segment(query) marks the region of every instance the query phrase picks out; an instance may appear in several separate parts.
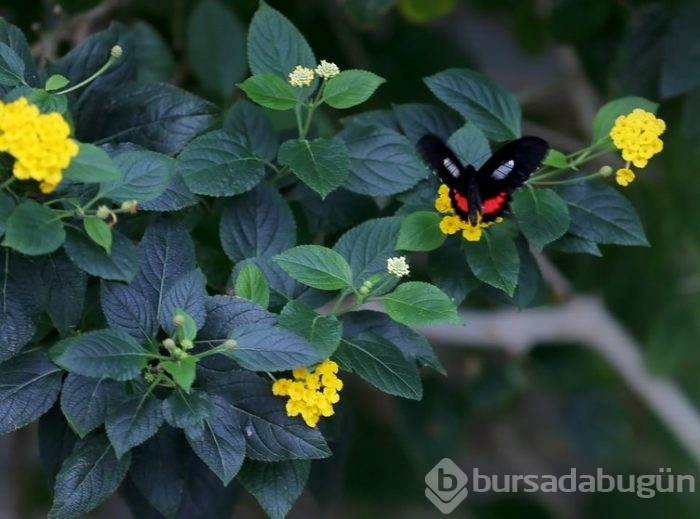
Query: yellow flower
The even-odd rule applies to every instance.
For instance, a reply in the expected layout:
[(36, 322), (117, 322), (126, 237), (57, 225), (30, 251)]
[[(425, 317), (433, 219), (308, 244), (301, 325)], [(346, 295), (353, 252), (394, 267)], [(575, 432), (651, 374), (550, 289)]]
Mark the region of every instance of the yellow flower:
[(387, 270), (390, 274), (395, 276), (399, 278), (401, 277), (408, 276), (410, 271), (404, 255), (399, 257), (392, 257), (387, 259)]
[(630, 114), (618, 116), (609, 134), (614, 146), (620, 150), (622, 158), (626, 161), (626, 166), (617, 171), (616, 177), (617, 183), (626, 187), (634, 178), (634, 173), (630, 170), (630, 165), (640, 168), (646, 167), (650, 158), (663, 150), (663, 142), (659, 137), (666, 129), (665, 122), (651, 113), (636, 107)]
[(435, 201), (435, 207), (438, 212), (445, 214), (453, 214), (453, 210), (451, 201), (449, 195), (449, 188), (445, 185), (441, 183), (438, 193), (438, 197)]
[(36, 106), (29, 103), (26, 98), (21, 97), (7, 105), (0, 100), (0, 152), (6, 152), (14, 157), (13, 174), (19, 180), (33, 179), (39, 182), (39, 188), (44, 193), (51, 193), (62, 180), (63, 170), (68, 167), (73, 157), (77, 155), (79, 150), (77, 143), (70, 137), (70, 127), (61, 114), (55, 113), (42, 114)]
[(310, 68), (304, 67), (300, 65), (297, 65), (294, 70), (294, 71), (289, 74), (289, 83), (294, 87), (301, 87), (310, 86), (314, 78), (314, 70)]
[(457, 216), (452, 215), (443, 217), (439, 225), (439, 227), (442, 233), (449, 235), (457, 233), (462, 227), (462, 223), (461, 219)]
[(328, 417), (334, 414), (333, 404), (339, 401), (338, 393), (343, 387), (342, 381), (337, 376), (338, 364), (328, 359), (321, 363), (312, 371), (305, 367), (296, 368), (291, 372), (295, 380), (283, 378), (276, 380), (272, 386), (272, 393), (276, 396), (289, 396), (285, 409), (289, 417), (300, 416), (309, 427), (315, 427), (321, 416)]
[(324, 79), (329, 79), (339, 74), (340, 71), (336, 64), (325, 60), (321, 60), (320, 64), (316, 67), (315, 71), (316, 75)]
[(463, 227), (462, 231), (462, 235), (464, 239), (468, 241), (475, 242), (479, 241), (482, 235), (483, 230), (482, 229), (482, 225), (478, 225), (474, 226), (468, 224)]
[(635, 178), (635, 174), (631, 169), (627, 168), (621, 168), (616, 171), (616, 182), (622, 186), (626, 186), (630, 184)]

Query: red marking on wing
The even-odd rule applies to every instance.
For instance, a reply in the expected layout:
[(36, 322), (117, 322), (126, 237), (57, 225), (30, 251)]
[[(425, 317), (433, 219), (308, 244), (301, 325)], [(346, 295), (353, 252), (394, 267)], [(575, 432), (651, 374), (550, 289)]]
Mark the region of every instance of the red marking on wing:
[(507, 192), (502, 192), (491, 198), (484, 200), (482, 207), (484, 216), (501, 211), (505, 205), (507, 201)]
[(457, 192), (453, 190), (453, 195), (454, 201), (459, 209), (465, 213), (468, 213), (469, 207), (468, 199)]

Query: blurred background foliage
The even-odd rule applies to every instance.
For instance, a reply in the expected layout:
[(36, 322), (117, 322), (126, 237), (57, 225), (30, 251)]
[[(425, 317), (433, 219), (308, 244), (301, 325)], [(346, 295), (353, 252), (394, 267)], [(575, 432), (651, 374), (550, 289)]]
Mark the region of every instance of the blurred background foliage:
[[(362, 110), (388, 108), (397, 103), (435, 102), (420, 78), (451, 67), (469, 67), (485, 72), (515, 93), (524, 106), (526, 132), (540, 135), (565, 152), (582, 147), (590, 136), (591, 117), (603, 102), (622, 95), (640, 95), (661, 103), (660, 116), (666, 120), (665, 150), (625, 193), (631, 198), (646, 228), (651, 248), (604, 247), (602, 257), (564, 254), (551, 258), (577, 292), (601, 295), (610, 310), (638, 341), (651, 372), (673, 379), (700, 409), (700, 297), (700, 33), (700, 3), (690, 0), (268, 0), (300, 29), (319, 56), (346, 68), (367, 68), (388, 81)], [(352, 381), (332, 432), (343, 446), (338, 455), (314, 468), (310, 486), (316, 497), (305, 496), (292, 512), (291, 517), (441, 517), (423, 496), (424, 474), (443, 456), (490, 474), (566, 474), (573, 466), (585, 473), (599, 467), (612, 474), (656, 474), (660, 467), (672, 467), (673, 473), (700, 475), (692, 459), (603, 359), (591, 350), (576, 344), (543, 345), (518, 358), (493, 349), (448, 348), (434, 345), (450, 376), (426, 373), (424, 400), (415, 402), (389, 398)], [(133, 28), (134, 49), (139, 55), (139, 80), (173, 82), (226, 107), (243, 94), (234, 86), (246, 76), (245, 29), (257, 6), (257, 0), (67, 0), (1, 3), (0, 14), (24, 30), (39, 60), (55, 58), (91, 33), (119, 20)], [(483, 518), (613, 517), (617, 518), (698, 517), (700, 499), (694, 494), (660, 494), (645, 500), (626, 492), (587, 494), (472, 494), (454, 515)], [(33, 453), (27, 451), (29, 431), (3, 439), (0, 481), (22, 517), (43, 516), (49, 499)], [(115, 499), (94, 515), (108, 518), (128, 513)], [(246, 497), (236, 510), (241, 517), (258, 517), (263, 513)], [(217, 247), (216, 233), (202, 228), (196, 238)], [(340, 128), (337, 113), (326, 113), (328, 128)], [(467, 300), (467, 305), (492, 305), (487, 299)], [(328, 467), (343, 467), (330, 481)], [(279, 129), (288, 121), (276, 120)]]

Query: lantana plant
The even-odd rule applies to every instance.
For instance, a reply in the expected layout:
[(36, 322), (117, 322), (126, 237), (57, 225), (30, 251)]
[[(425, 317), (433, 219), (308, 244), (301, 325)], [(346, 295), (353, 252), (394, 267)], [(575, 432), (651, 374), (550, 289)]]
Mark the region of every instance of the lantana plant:
[[(342, 69), (328, 56), (320, 62), (300, 32), (280, 13), (261, 2), (247, 34), (248, 78), (238, 77), (237, 100), (224, 109), (176, 86), (136, 80), (137, 54), (131, 28), (116, 23), (42, 69), (35, 65), (23, 34), (0, 20), (0, 153), (0, 293), (0, 432), (7, 433), (38, 421), (41, 456), (53, 493), (52, 519), (81, 517), (119, 491), (138, 516), (146, 510), (174, 518), (195, 506), (209, 517), (226, 517), (235, 501), (237, 482), (254, 495), (271, 517), (283, 517), (305, 488), (310, 472), (338, 469), (315, 461), (344, 451), (337, 441), (352, 406), (344, 400), (352, 380), (388, 394), (416, 400), (422, 398), (421, 368), (446, 373), (427, 340), (414, 328), (427, 325), (463, 325), (456, 310), (471, 291), (482, 290), (521, 307), (539, 304), (542, 281), (533, 253), (548, 251), (600, 254), (598, 244), (648, 245), (634, 208), (609, 180), (611, 165), (586, 173), (591, 160), (623, 150), (616, 182), (626, 186), (634, 178), (629, 167), (642, 168), (662, 147), (663, 122), (653, 116), (657, 105), (640, 98), (618, 99), (604, 106), (594, 120), (591, 146), (568, 154), (553, 149), (527, 183), (514, 193), (510, 212), (488, 226), (473, 226), (453, 215), (444, 189), (419, 157), (414, 144), (427, 132), (445, 139), (463, 162), (479, 167), (495, 145), (521, 135), (521, 110), (513, 95), (475, 70), (450, 69), (424, 79), (442, 105), (406, 104), (360, 113), (359, 108), (385, 81), (371, 71)], [(340, 112), (343, 125), (329, 124), (329, 115)], [(427, 262), (413, 261), (427, 251)]]

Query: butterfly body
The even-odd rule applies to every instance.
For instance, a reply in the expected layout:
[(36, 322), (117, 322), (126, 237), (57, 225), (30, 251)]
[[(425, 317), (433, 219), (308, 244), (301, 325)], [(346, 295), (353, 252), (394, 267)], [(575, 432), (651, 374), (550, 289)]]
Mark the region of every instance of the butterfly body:
[(523, 184), (540, 165), (549, 148), (548, 142), (538, 137), (524, 137), (510, 142), (499, 148), (478, 170), (471, 165), (464, 165), (440, 138), (428, 133), (419, 140), (417, 146), (424, 160), (439, 177), (442, 183), (448, 186), (450, 200), (455, 214), (474, 225), (480, 221), (485, 223), (495, 220), (507, 210), (512, 192)]

